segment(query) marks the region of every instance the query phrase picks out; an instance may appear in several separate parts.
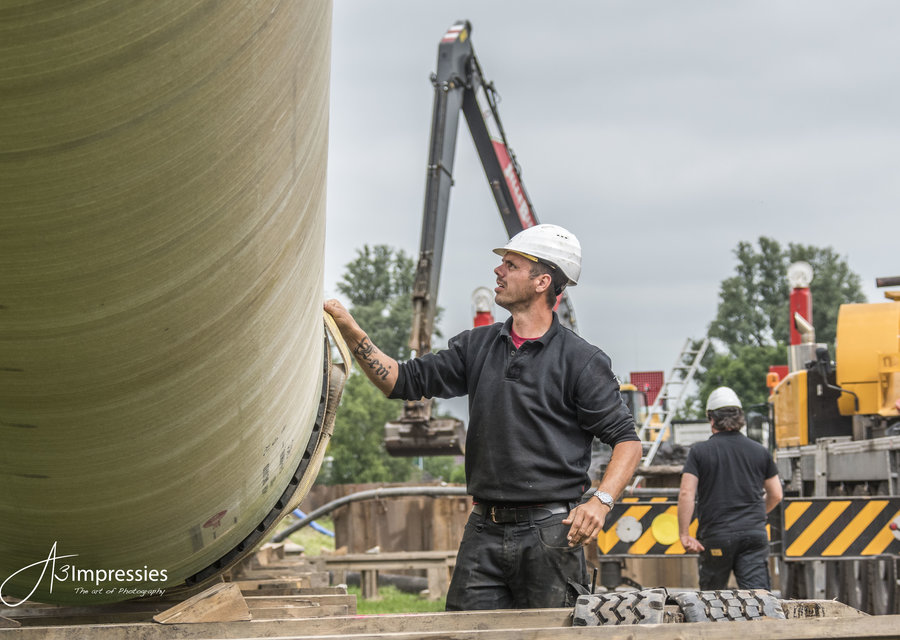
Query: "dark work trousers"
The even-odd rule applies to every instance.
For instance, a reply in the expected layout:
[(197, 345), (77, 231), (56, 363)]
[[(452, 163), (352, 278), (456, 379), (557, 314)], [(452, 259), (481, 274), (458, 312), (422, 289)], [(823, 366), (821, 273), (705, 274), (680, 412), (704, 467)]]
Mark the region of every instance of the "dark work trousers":
[(586, 564), (582, 547), (568, 547), (567, 536), (571, 526), (560, 523), (568, 514), (555, 514), (542, 517), (541, 510), (533, 509), (523, 521), (507, 524), (495, 524), (487, 512), (480, 515), (472, 512), (466, 524), (446, 602), (446, 610), (475, 610), (523, 608), (553, 608), (573, 606), (579, 592), (569, 581), (583, 587), (586, 583)]
[(771, 589), (767, 561), (769, 548), (767, 533), (763, 530), (704, 537), (701, 542), (705, 548), (698, 556), (699, 582), (701, 590), (718, 590), (727, 588), (729, 575), (733, 570), (738, 587), (742, 589)]

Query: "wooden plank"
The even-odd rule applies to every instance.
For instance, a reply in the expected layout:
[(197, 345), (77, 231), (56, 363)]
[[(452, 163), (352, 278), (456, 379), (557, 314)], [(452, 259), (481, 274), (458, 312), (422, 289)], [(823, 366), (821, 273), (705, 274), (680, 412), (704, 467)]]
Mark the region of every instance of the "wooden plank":
[(301, 574), (310, 573), (323, 570), (324, 563), (320, 562), (300, 562), (289, 559), (272, 559), (266, 563), (258, 565), (249, 569), (250, 571), (259, 569), (272, 570), (294, 570)]
[(241, 591), (256, 591), (262, 589), (313, 589), (309, 585), (309, 578), (263, 578), (258, 580), (236, 580), (230, 584), (236, 584)]
[(344, 591), (333, 593), (320, 593), (316, 590), (303, 590), (295, 593), (283, 595), (253, 592), (252, 594), (243, 596), (245, 600), (248, 604), (265, 600), (276, 602), (285, 602), (300, 601), (317, 602), (321, 604), (330, 604), (339, 603), (348, 604), (355, 601), (355, 595), (349, 594)]
[[(568, 608), (549, 609), (443, 612), (433, 613), (371, 616), (358, 618), (334, 619), (342, 633), (352, 634), (442, 632), (466, 629), (488, 629), (529, 627), (558, 629), (570, 625), (572, 610)], [(335, 626), (327, 621), (317, 621), (316, 625), (304, 629), (303, 634), (310, 636), (326, 635), (334, 632)]]
[(38, 603), (30, 603), (3, 611), (3, 615), (18, 621), (24, 626), (120, 623), (150, 621), (153, 615), (159, 613), (180, 602), (179, 600), (165, 601), (135, 600), (126, 602), (89, 606), (49, 605)]
[(299, 595), (275, 596), (245, 596), (245, 600), (252, 613), (258, 608), (275, 608), (281, 606), (343, 606), (348, 608), (348, 614), (356, 613), (356, 596), (346, 594), (324, 595)]
[(391, 560), (424, 560), (455, 559), (457, 552), (454, 550), (430, 550), (426, 551), (389, 552), (379, 553), (362, 553), (328, 556), (320, 556), (324, 564), (328, 566), (341, 561), (359, 561), (364, 562), (368, 560), (380, 559)]
[(330, 586), (330, 575), (327, 571), (323, 571), (310, 575), (310, 588), (322, 588)]
[(251, 580), (281, 578), (307, 578), (312, 582), (318, 574), (327, 573), (327, 568), (323, 567), (319, 569), (301, 568), (289, 566), (284, 566), (273, 565), (245, 571), (233, 581), (238, 580)]
[(317, 592), (321, 589), (289, 589), (268, 588), (250, 591), (241, 591), (245, 598), (257, 596), (277, 597), (278, 596), (294, 596), (303, 595), (304, 592)]
[(6, 629), (17, 628), (21, 626), (21, 623), (6, 617), (0, 616), (0, 629)]
[(435, 600), (445, 597), (448, 592), (451, 574), (448, 567), (432, 567), (427, 569), (428, 599)]
[(232, 583), (220, 583), (154, 616), (153, 620), (159, 623), (166, 624), (178, 623), (218, 622), (250, 620), (250, 612), (238, 586)]
[(703, 640), (733, 640), (736, 636), (748, 640), (778, 640), (867, 639), (896, 638), (900, 625), (900, 616), (876, 616), (860, 618), (826, 618), (810, 620), (765, 620), (734, 623), (638, 625), (623, 627), (564, 627), (559, 616), (571, 613), (568, 609), (476, 612), (333, 618), (314, 618), (287, 620), (161, 625), (150, 624), (55, 628), (24, 628), (0, 632), (0, 638), (13, 640), (192, 640), (279, 637), (301, 640), (333, 635), (356, 640), (410, 640), (417, 638), (428, 640), (541, 640), (596, 638), (628, 638), (632, 640), (681, 640), (688, 638)]
[(300, 587), (310, 587), (312, 581), (311, 574), (301, 575), (284, 573), (277, 575), (273, 572), (262, 570), (255, 570), (242, 575), (239, 579), (232, 581), (233, 584), (244, 582), (253, 582), (279, 580), (284, 581), (295, 581)]
[(119, 603), (92, 606), (73, 606), (67, 605), (45, 606), (32, 606), (24, 605), (4, 611), (2, 615), (14, 619), (25, 619), (32, 618), (43, 619), (48, 617), (63, 618), (70, 617), (74, 618), (84, 615), (108, 615), (142, 613), (159, 613), (181, 601), (161, 602), (151, 602), (138, 600)]
[(347, 570), (345, 569), (335, 568), (331, 573), (332, 577), (332, 581), (337, 585), (346, 586), (348, 581), (347, 576)]
[[(107, 624), (150, 622), (154, 615), (176, 606), (180, 601), (157, 601), (135, 600), (126, 602), (91, 606), (42, 605), (24, 606), (2, 611), (15, 625), (30, 626)], [(316, 590), (293, 590), (283, 594), (255, 591), (244, 599), (253, 617), (259, 617), (258, 610), (294, 606), (321, 607), (314, 615), (351, 615), (356, 613), (356, 597), (346, 593), (346, 589), (330, 588), (333, 593), (321, 593)], [(268, 619), (274, 616), (267, 614)]]
[(377, 571), (370, 568), (361, 570), (360, 574), (361, 594), (364, 599), (372, 600), (379, 599), (377, 579)]
[(438, 551), (424, 551), (369, 554), (353, 554), (325, 558), (325, 565), (335, 573), (335, 581), (346, 579), (345, 571), (358, 570), (361, 575), (361, 586), (362, 596), (367, 599), (378, 598), (377, 571), (388, 571), (425, 570), (427, 575), (429, 595), (430, 599), (439, 599), (445, 596), (449, 586), (450, 576), (456, 560), (456, 551)]
[(388, 571), (426, 570), (430, 599), (438, 599), (445, 596), (449, 586), (450, 576), (456, 560), (456, 551), (438, 550), (440, 551), (423, 551), (368, 554), (352, 554), (324, 558), (325, 565), (334, 572), (336, 582), (346, 578), (346, 570), (358, 570), (361, 575), (361, 588), (363, 597), (367, 599), (377, 598), (377, 571)]
[(73, 625), (120, 625), (144, 623), (150, 623), (155, 612), (147, 611), (143, 612), (137, 611), (118, 613), (80, 613), (76, 615), (69, 615), (65, 612), (37, 617), (30, 617), (16, 618), (15, 621), (19, 622), (22, 629), (37, 627), (43, 628), (52, 627), (74, 628)]
[(302, 546), (288, 539), (283, 542), (284, 548), (284, 552), (286, 557), (297, 556), (305, 554), (305, 548)]
[[(683, 640), (687, 638), (699, 640), (733, 640), (736, 636), (749, 640), (773, 640), (896, 639), (900, 628), (900, 616), (871, 616), (862, 620), (849, 618), (831, 618), (804, 620), (764, 620), (703, 624), (685, 624), (634, 625), (615, 627), (587, 627), (543, 628), (526, 627), (499, 629), (467, 629), (440, 631), (392, 633), (389, 640), (556, 640), (610, 638), (636, 640)], [(351, 640), (386, 640), (385, 633), (353, 634)], [(302, 640), (318, 637), (310, 634), (293, 636), (292, 640)]]
[[(346, 637), (358, 634), (411, 633), (472, 629), (537, 627), (558, 628), (571, 623), (571, 609), (535, 609), (527, 610), (474, 611), (368, 616), (358, 616), (304, 619), (252, 620), (247, 622), (179, 624), (163, 625), (145, 623), (122, 625), (96, 625), (73, 627), (22, 627), (23, 635), (10, 636), (9, 640), (125, 640), (198, 640), (210, 638), (235, 639), (273, 637), (311, 637), (333, 635)], [(7, 640), (6, 636), (0, 630), (0, 640)]]
[(317, 574), (312, 572), (299, 571), (292, 569), (261, 568), (243, 572), (239, 580), (261, 580), (284, 579), (295, 579), (305, 581), (307, 586), (311, 585), (314, 581), (314, 576)]
[(251, 568), (249, 567), (242, 571), (240, 575), (233, 578), (236, 580), (245, 579), (243, 574), (251, 574), (255, 572), (276, 571), (291, 571), (298, 575), (306, 575), (327, 570), (323, 563), (310, 564), (302, 563), (285, 562), (283, 563), (273, 563), (269, 565)]
[(360, 570), (371, 567), (381, 570), (426, 570), (433, 567), (452, 568), (456, 565), (456, 552), (415, 552), (413, 553), (354, 554), (329, 558), (325, 562), (326, 568), (333, 571)]
[(330, 583), (330, 577), (327, 571), (319, 572), (303, 575), (297, 575), (297, 572), (288, 570), (255, 570), (245, 575), (246, 580), (296, 580), (304, 587), (310, 588), (317, 587), (327, 587)]
[(265, 565), (278, 562), (284, 560), (285, 556), (285, 550), (284, 543), (265, 543), (256, 553), (253, 557), (261, 564)]
[(849, 617), (854, 618), (867, 617), (867, 614), (841, 602), (830, 600), (783, 600), (782, 605), (786, 618), (791, 619), (802, 619), (832, 617)]
[(297, 589), (298, 595), (348, 595), (347, 585), (336, 585), (334, 586)]
[(351, 615), (355, 613), (355, 606), (353, 611), (346, 605), (331, 605), (321, 606), (312, 605), (308, 606), (292, 606), (269, 608), (252, 609), (251, 612), (254, 620), (275, 620), (286, 619), (335, 617)]
[(361, 640), (386, 640), (385, 634), (393, 634), (391, 640), (411, 640), (415, 638), (455, 640), (493, 640), (575, 638), (630, 638), (634, 640), (681, 640), (688, 637), (704, 640), (732, 640), (735, 636), (748, 640), (818, 640), (824, 638), (894, 638), (900, 628), (900, 616), (886, 616), (752, 621), (748, 623), (678, 624), (601, 628), (569, 627), (571, 609), (522, 610), (318, 618), (227, 623), (109, 625), (55, 628), (37, 627), (0, 631), (0, 640), (171, 640), (175, 638), (187, 640), (280, 637), (301, 639), (332, 635)]
[(447, 571), (452, 565), (448, 564), (446, 560), (410, 561), (383, 560), (383, 561), (336, 563), (333, 570), (356, 570), (360, 571), (371, 570), (387, 571), (412, 570), (426, 570), (430, 568), (439, 568)]
[[(13, 625), (42, 626), (65, 624), (104, 624), (149, 621), (152, 615), (168, 608), (169, 604), (165, 602), (135, 601), (91, 607), (39, 606), (10, 609), (6, 614), (11, 618), (3, 618)], [(336, 593), (321, 594), (313, 590), (281, 595), (272, 594), (245, 596), (245, 600), (254, 619), (261, 618), (260, 610), (273, 610), (280, 607), (301, 606), (332, 607), (321, 611), (316, 615), (352, 615), (356, 613), (356, 598), (342, 589), (332, 588)], [(863, 613), (845, 604), (835, 601), (799, 600), (787, 600), (782, 603), (787, 618), (854, 617), (864, 617)], [(278, 617), (267, 612), (265, 618)]]

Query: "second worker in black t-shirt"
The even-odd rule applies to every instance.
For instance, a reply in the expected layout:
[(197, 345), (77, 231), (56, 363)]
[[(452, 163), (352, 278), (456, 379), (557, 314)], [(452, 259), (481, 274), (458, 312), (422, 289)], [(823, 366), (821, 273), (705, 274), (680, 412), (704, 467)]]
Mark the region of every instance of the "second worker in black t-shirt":
[[(683, 470), (678, 505), (680, 539), (686, 551), (699, 553), (698, 562), (700, 589), (713, 590), (726, 588), (730, 573), (734, 572), (738, 587), (744, 589), (771, 589), (767, 561), (768, 555), (767, 514), (782, 500), (782, 488), (774, 460), (766, 449), (740, 432), (745, 422), (740, 400), (732, 389), (720, 386), (710, 394), (707, 404), (707, 413), (713, 433), (709, 440), (692, 445)], [(690, 535), (689, 528), (695, 509), (695, 500), (698, 525), (696, 538)]]

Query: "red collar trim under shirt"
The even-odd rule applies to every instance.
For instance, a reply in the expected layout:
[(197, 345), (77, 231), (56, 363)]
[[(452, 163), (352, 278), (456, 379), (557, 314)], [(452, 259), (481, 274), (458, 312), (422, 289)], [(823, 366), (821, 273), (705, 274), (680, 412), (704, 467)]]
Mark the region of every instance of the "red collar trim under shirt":
[(510, 326), (510, 336), (513, 343), (516, 349), (519, 349), (526, 341), (536, 340), (540, 338), (540, 336), (535, 337), (531, 338), (526, 338), (519, 336)]

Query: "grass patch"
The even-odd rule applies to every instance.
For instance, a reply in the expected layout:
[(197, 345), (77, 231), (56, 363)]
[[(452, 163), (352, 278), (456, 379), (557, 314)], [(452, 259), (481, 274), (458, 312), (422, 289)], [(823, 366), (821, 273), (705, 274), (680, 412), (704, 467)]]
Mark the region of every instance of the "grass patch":
[[(310, 526), (306, 526), (289, 536), (289, 540), (305, 548), (305, 554), (309, 556), (317, 556), (321, 555), (323, 548), (329, 551), (334, 551), (335, 547), (335, 539), (317, 531)], [(316, 519), (316, 522), (325, 528), (332, 531), (334, 530), (333, 520), (328, 516)], [(297, 518), (290, 516), (285, 518), (279, 525), (277, 530), (281, 531), (297, 521)]]
[(381, 599), (375, 600), (366, 600), (362, 598), (360, 587), (348, 587), (348, 593), (357, 596), (357, 613), (362, 615), (381, 614), (440, 612), (445, 610), (445, 599), (435, 600), (428, 600), (420, 597), (416, 594), (412, 594), (401, 591), (392, 585), (379, 586), (378, 592)]
[[(381, 614), (441, 612), (445, 610), (445, 599), (435, 600), (428, 600), (417, 595), (404, 592), (391, 585), (379, 586), (379, 600), (363, 600), (360, 587), (348, 587), (348, 593), (357, 596), (357, 612), (362, 615)], [(335, 539), (319, 532), (307, 526), (289, 536), (289, 540), (304, 547), (306, 556), (320, 556), (324, 550), (335, 551)], [(328, 516), (317, 519), (317, 523), (330, 530), (334, 530), (333, 520)], [(297, 520), (293, 517), (286, 517), (276, 530), (281, 531)]]

